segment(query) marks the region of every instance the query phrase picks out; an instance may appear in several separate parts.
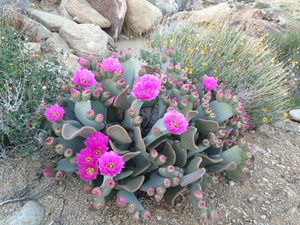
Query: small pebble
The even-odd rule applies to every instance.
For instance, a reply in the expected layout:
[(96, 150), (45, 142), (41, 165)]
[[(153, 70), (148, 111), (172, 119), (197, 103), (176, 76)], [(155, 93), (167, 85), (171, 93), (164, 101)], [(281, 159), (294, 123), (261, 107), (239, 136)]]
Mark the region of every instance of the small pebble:
[(161, 216), (157, 216), (157, 219), (160, 220), (163, 218)]
[(278, 223), (279, 221), (280, 220), (276, 217), (271, 217), (270, 220), (270, 222), (274, 223)]
[(232, 186), (236, 185), (235, 184), (235, 182), (233, 181), (229, 181), (229, 185)]
[(267, 217), (266, 215), (261, 215), (261, 219), (265, 220)]

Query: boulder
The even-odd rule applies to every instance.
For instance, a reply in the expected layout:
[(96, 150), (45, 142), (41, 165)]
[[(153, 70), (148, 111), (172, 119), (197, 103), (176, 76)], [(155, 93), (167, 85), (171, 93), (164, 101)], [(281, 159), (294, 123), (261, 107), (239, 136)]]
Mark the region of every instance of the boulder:
[(43, 207), (40, 204), (36, 202), (30, 201), (31, 202), (27, 202), (24, 206), (7, 217), (1, 220), (0, 221), (0, 225), (37, 225), (41, 224), (42, 220), (43, 220), (45, 211)]
[(243, 9), (238, 11), (233, 14), (232, 19), (233, 20), (254, 19), (261, 19), (263, 18), (263, 14), (261, 10), (256, 8), (245, 8)]
[(169, 16), (179, 11), (179, 9), (178, 4), (174, 1), (176, 0), (156, 0), (155, 3), (155, 4), (160, 10), (163, 14), (163, 15), (167, 15)]
[(188, 20), (188, 22), (192, 24), (205, 23), (210, 23), (215, 24), (213, 23), (218, 23), (229, 17), (231, 15), (232, 11), (227, 3), (219, 3), (221, 4), (204, 9), (200, 11), (193, 11), (191, 15)]
[(178, 5), (180, 11), (184, 11), (199, 10), (203, 9), (202, 2), (202, 0), (176, 0), (176, 2)]
[(293, 109), (295, 110), (290, 110), (289, 114), (292, 120), (294, 120), (298, 122), (300, 122), (300, 109)]
[(159, 24), (163, 16), (160, 10), (155, 6), (145, 0), (127, 0), (127, 5), (128, 9), (125, 18), (124, 25), (125, 29), (127, 29), (132, 32), (136, 34), (139, 34), (151, 31), (152, 30)]
[(77, 56), (88, 57), (92, 53), (96, 58), (101, 59), (105, 58), (108, 54), (107, 45), (108, 41), (108, 37), (107, 37), (105, 32), (97, 25), (93, 24), (76, 24), (73, 26), (64, 26), (59, 30), (59, 34), (65, 39), (70, 47), (75, 50)]
[(91, 2), (91, 6), (103, 16), (110, 21), (111, 26), (109, 28), (105, 29), (104, 30), (116, 41), (118, 36), (121, 31), (127, 10), (127, 7), (126, 0), (92, 0)]
[(84, 4), (88, 6), (90, 6), (90, 3), (85, 0), (61, 0), (60, 6), (58, 8), (59, 14), (64, 17), (68, 19), (73, 20), (73, 16), (71, 16), (68, 12), (65, 7), (66, 5), (66, 4), (75, 2), (78, 3)]
[(63, 52), (65, 54), (71, 54), (71, 50), (66, 41), (57, 33), (52, 33), (52, 35), (51, 37), (47, 39), (47, 41), (49, 44), (51, 48), (51, 50), (56, 51), (54, 52), (59, 53)]
[(40, 4), (40, 5), (43, 10), (48, 11), (46, 12), (52, 11), (56, 9), (58, 5), (56, 4), (61, 0), (42, 0)]
[(64, 26), (71, 27), (77, 25), (76, 23), (64, 17), (41, 11), (33, 9), (27, 11), (28, 14), (37, 21), (44, 25), (46, 27), (51, 31), (58, 32), (60, 28)]
[(73, 20), (76, 22), (83, 24), (96, 24), (100, 26), (102, 28), (107, 28), (111, 26), (110, 21), (103, 17), (99, 12), (95, 10), (90, 6), (76, 2), (70, 2), (65, 5), (65, 7), (69, 14), (73, 16)]

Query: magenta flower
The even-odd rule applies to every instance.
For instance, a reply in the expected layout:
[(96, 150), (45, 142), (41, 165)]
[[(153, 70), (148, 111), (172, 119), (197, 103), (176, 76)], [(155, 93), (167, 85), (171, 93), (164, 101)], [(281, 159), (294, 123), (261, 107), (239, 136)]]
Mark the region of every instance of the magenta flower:
[(98, 69), (101, 69), (105, 71), (111, 72), (111, 73), (120, 71), (121, 67), (121, 65), (118, 59), (116, 58), (110, 57), (105, 59), (104, 59), (100, 65), (99, 63), (100, 68)]
[(97, 176), (99, 172), (98, 170), (98, 166), (95, 164), (87, 164), (89, 165), (81, 166), (78, 168), (78, 172), (77, 173), (79, 174), (80, 178), (81, 179), (85, 181), (90, 181), (94, 179), (96, 179)]
[(186, 132), (187, 130), (188, 125), (189, 125), (185, 118), (183, 114), (177, 111), (169, 111), (164, 115), (163, 120), (164, 118), (164, 125), (170, 133), (175, 134), (180, 134)]
[(86, 149), (82, 149), (79, 154), (78, 152), (76, 155), (76, 162), (79, 166), (83, 166), (92, 164), (96, 164), (98, 159), (97, 155), (93, 150), (89, 148), (84, 148)]
[(162, 83), (160, 79), (156, 76), (148, 74), (145, 74), (145, 75), (136, 79), (135, 78), (135, 83), (133, 87), (133, 91), (131, 92), (132, 96), (138, 99), (139, 100), (145, 100), (149, 101), (156, 98), (158, 96), (161, 84)]
[(98, 132), (96, 133), (90, 134), (87, 138), (85, 142), (84, 142), (87, 147), (88, 147), (94, 143), (101, 143), (105, 145), (109, 144), (108, 143), (108, 136), (107, 136), (100, 132)]
[(80, 66), (87, 67), (89, 65), (89, 61), (86, 59), (82, 57), (79, 57), (77, 61), (77, 62)]
[(48, 177), (52, 177), (53, 173), (53, 170), (52, 170), (50, 165), (46, 165), (44, 170), (42, 170), (42, 171), (44, 175), (44, 176)]
[(215, 89), (218, 85), (217, 80), (213, 77), (209, 77), (206, 75), (204, 75), (203, 86), (206, 90), (210, 91), (211, 90), (215, 90)]
[(88, 148), (89, 148), (96, 154), (98, 158), (102, 156), (105, 152), (106, 153), (109, 148), (105, 145), (103, 143), (99, 143), (93, 142), (95, 143), (89, 143)]
[(109, 176), (113, 177), (120, 173), (121, 173), (122, 168), (124, 168), (124, 164), (125, 164), (122, 158), (122, 156), (117, 155), (115, 152), (111, 151), (103, 154), (103, 156), (99, 158), (99, 166), (101, 175), (105, 176)]
[(95, 75), (87, 69), (84, 67), (79, 67), (75, 73), (73, 77), (73, 82), (85, 91), (86, 87), (89, 87), (95, 84), (96, 80), (95, 79)]
[(45, 115), (47, 120), (52, 123), (54, 123), (58, 121), (62, 120), (65, 113), (64, 109), (62, 108), (64, 107), (62, 107), (57, 104), (54, 105), (49, 107), (45, 110), (44, 115)]

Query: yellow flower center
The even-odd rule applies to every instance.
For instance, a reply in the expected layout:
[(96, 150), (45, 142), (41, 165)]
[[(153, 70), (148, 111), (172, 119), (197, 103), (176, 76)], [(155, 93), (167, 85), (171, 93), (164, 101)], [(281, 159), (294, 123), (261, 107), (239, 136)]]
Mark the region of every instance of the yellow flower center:
[(178, 126), (178, 122), (174, 120), (171, 120), (170, 122), (171, 126), (175, 127), (176, 128), (180, 127)]
[(147, 90), (143, 90), (139, 92), (141, 93), (145, 93), (149, 94), (149, 91)]
[(89, 163), (92, 159), (92, 157), (88, 157), (85, 159), (85, 163)]
[(86, 82), (88, 81), (84, 78), (80, 78), (80, 82), (84, 84), (88, 83)]
[(59, 116), (59, 114), (60, 113), (56, 112), (52, 114), (52, 117), (55, 118)]
[(95, 170), (93, 167), (90, 167), (86, 169), (86, 173), (89, 175), (93, 174)]
[(94, 151), (97, 156), (100, 157), (101, 157), (102, 153), (101, 150), (95, 149)]
[(111, 169), (115, 169), (116, 168), (116, 164), (112, 162), (111, 162), (107, 164), (106, 167), (107, 170)]

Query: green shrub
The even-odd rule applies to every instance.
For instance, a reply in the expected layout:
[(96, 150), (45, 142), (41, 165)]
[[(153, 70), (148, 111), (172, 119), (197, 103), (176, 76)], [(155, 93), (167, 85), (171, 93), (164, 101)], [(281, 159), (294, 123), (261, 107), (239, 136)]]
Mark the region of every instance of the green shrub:
[(270, 4), (262, 2), (257, 2), (254, 7), (257, 8), (261, 9), (270, 8)]
[(60, 82), (63, 81), (61, 75), (64, 68), (60, 67), (56, 57), (52, 56), (47, 58), (43, 58), (27, 47), (26, 42), (21, 39), (25, 37), (19, 32), (8, 26), (2, 26), (0, 29), (0, 116), (0, 148), (5, 149), (12, 149), (18, 153), (32, 153), (38, 149), (44, 138), (45, 133), (40, 128), (43, 117), (42, 102), (49, 104), (55, 102), (59, 87)]
[(291, 90), (291, 96), (292, 106), (293, 108), (298, 107), (299, 107), (300, 101), (300, 45), (300, 24), (298, 24), (292, 29), (287, 33), (279, 34), (274, 34), (269, 38), (272, 43), (273, 41), (275, 45), (278, 46), (278, 56), (279, 60), (288, 62), (288, 65), (291, 65), (290, 70), (289, 76), (288, 77), (289, 82), (293, 82), (297, 85), (295, 85), (295, 89)]
[[(251, 125), (258, 126), (265, 122), (276, 122), (290, 106), (287, 96), (290, 88), (285, 80), (287, 75), (287, 71), (283, 69), (283, 65), (277, 62), (275, 53), (275, 47), (261, 40), (254, 38), (250, 38), (239, 28), (233, 29), (226, 24), (219, 25), (214, 27), (180, 24), (176, 22), (172, 24), (163, 26), (161, 29), (156, 31), (151, 38), (151, 44), (152, 50), (147, 51), (154, 57), (140, 58), (150, 64), (158, 59), (151, 59), (157, 57), (156, 53), (167, 47), (175, 46), (176, 54), (173, 60), (175, 63), (182, 62), (182, 66), (186, 68), (188, 74), (192, 77), (201, 77), (205, 74), (216, 77), (221, 81), (228, 83), (235, 94), (248, 104), (245, 105), (247, 113), (251, 116)], [(143, 53), (142, 56), (147, 54)]]

